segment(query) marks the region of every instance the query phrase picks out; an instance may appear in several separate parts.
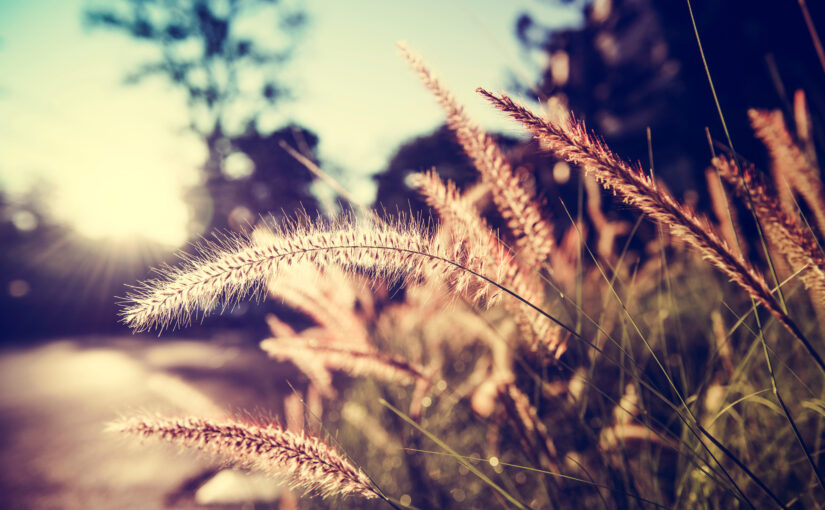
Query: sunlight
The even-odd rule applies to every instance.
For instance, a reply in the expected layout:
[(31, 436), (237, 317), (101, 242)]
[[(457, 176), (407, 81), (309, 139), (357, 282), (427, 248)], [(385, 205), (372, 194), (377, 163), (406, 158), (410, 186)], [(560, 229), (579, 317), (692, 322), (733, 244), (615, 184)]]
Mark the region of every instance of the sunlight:
[(57, 193), (55, 208), (57, 215), (72, 226), (80, 233), (90, 238), (129, 241), (139, 238), (154, 241), (171, 246), (179, 246), (187, 240), (186, 226), (188, 215), (187, 208), (180, 195), (180, 189), (162, 185), (138, 173), (107, 174), (99, 175), (94, 171), (80, 176)]
[[(37, 185), (49, 192), (41, 197), (53, 220), (94, 241), (150, 241), (176, 248), (186, 241), (189, 212), (183, 198), (184, 190), (195, 184), (205, 153), (202, 140), (179, 129), (189, 121), (187, 113), (176, 96), (169, 93), (162, 82), (150, 82), (137, 87), (122, 87), (123, 77), (135, 63), (146, 57), (145, 49), (117, 39), (104, 44), (94, 38), (86, 37), (77, 23), (64, 23), (49, 29), (54, 37), (73, 42), (58, 46), (49, 45), (33, 31), (22, 30), (16, 25), (6, 27), (9, 39), (16, 42), (0, 58), (0, 67), (16, 71), (3, 76), (4, 95), (0, 93), (0, 116), (15, 120), (0, 126), (0, 185), (13, 196), (27, 192)], [(50, 19), (77, 19), (80, 3), (65, 2), (59, 12), (49, 11)], [(19, 214), (13, 221), (20, 230), (33, 229), (32, 219)], [(38, 9), (27, 11), (31, 23), (40, 23)]]

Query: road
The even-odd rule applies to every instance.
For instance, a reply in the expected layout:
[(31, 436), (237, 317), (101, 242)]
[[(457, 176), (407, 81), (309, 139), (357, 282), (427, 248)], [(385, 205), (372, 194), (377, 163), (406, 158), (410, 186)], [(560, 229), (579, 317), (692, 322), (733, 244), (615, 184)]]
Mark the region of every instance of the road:
[[(214, 461), (201, 455), (149, 440), (144, 442), (104, 431), (106, 423), (120, 416), (143, 411), (182, 415), (218, 416), (248, 410), (259, 416), (281, 416), (284, 391), (289, 391), (283, 380), (295, 374), (267, 359), (253, 344), (226, 336), (212, 341), (165, 340), (149, 337), (65, 339), (34, 347), (0, 350), (0, 499), (2, 508), (41, 509), (136, 508), (204, 508), (200, 503), (245, 499), (272, 501), (281, 491), (274, 480), (221, 470)], [(209, 508), (238, 508), (244, 505), (218, 505)]]

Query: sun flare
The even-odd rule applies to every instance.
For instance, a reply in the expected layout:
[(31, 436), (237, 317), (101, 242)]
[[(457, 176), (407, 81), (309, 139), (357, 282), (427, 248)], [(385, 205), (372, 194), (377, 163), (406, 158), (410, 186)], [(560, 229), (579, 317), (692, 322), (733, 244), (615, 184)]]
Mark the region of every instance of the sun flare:
[(152, 241), (171, 246), (179, 246), (186, 241), (188, 212), (179, 187), (163, 185), (143, 174), (130, 173), (121, 175), (88, 173), (64, 187), (58, 192), (55, 205), (57, 214), (84, 236), (94, 239), (129, 241), (140, 239)]

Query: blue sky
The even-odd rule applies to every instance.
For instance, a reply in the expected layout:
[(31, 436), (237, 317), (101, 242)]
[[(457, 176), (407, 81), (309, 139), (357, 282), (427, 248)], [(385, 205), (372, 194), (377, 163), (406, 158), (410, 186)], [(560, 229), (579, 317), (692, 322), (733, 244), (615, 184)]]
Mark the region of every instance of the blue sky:
[[(121, 79), (141, 62), (152, 58), (154, 49), (117, 34), (82, 27), (83, 0), (0, 1), (0, 119), (0, 187), (15, 194), (37, 182), (54, 188), (53, 213), (85, 234), (94, 236), (143, 234), (174, 245), (182, 239), (187, 211), (179, 196), (183, 188), (192, 183), (205, 156), (202, 143), (182, 129), (188, 119), (182, 94), (159, 79), (146, 81), (137, 86), (124, 86)], [(346, 182), (361, 199), (370, 201), (373, 191), (369, 175), (382, 169), (390, 155), (408, 138), (431, 131), (443, 121), (438, 107), (398, 55), (394, 43), (402, 40), (423, 57), (475, 118), (491, 129), (516, 132), (509, 123), (474, 96), (476, 86), (504, 89), (508, 71), (531, 80), (535, 71), (520, 51), (514, 35), (515, 18), (526, 9), (546, 24), (575, 24), (578, 14), (537, 1), (457, 0), (453, 1), (421, 0), (415, 2), (309, 0), (303, 3), (311, 19), (300, 49), (283, 76), (296, 96), (270, 124), (293, 121), (314, 130), (321, 139), (320, 153), (325, 164), (343, 169), (349, 177)]]

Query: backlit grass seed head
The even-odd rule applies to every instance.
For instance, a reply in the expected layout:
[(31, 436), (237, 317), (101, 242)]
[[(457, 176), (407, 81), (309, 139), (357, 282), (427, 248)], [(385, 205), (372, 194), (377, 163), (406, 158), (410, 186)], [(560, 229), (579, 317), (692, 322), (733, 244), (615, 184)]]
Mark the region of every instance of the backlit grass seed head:
[(380, 497), (367, 476), (328, 444), (317, 438), (302, 433), (294, 433), (273, 425), (263, 426), (251, 425), (235, 421), (216, 421), (193, 417), (173, 418), (150, 416), (138, 416), (110, 423), (108, 429), (145, 438), (154, 437), (189, 448), (195, 448), (214, 455), (230, 464), (263, 472), (278, 477), (285, 477), (293, 487), (324, 496), (360, 496), (368, 499)]
[(402, 218), (378, 223), (348, 216), (335, 221), (301, 221), (292, 223), (265, 237), (266, 242), (256, 242), (247, 237), (237, 239), (223, 246), (208, 245), (198, 257), (184, 262), (180, 267), (166, 269), (158, 279), (147, 282), (131, 296), (123, 313), (123, 322), (137, 331), (164, 328), (191, 321), (197, 314), (205, 314), (219, 307), (227, 307), (248, 296), (261, 295), (270, 278), (296, 264), (310, 262), (322, 269), (334, 265), (348, 271), (360, 270), (372, 277), (391, 281), (436, 278), (447, 283), (455, 293), (471, 293), (470, 298), (481, 305), (495, 289), (486, 283), (481, 290), (474, 283), (488, 279), (496, 282), (500, 268), (490, 263), (484, 255), (466, 247), (459, 239), (441, 238), (417, 221)]

